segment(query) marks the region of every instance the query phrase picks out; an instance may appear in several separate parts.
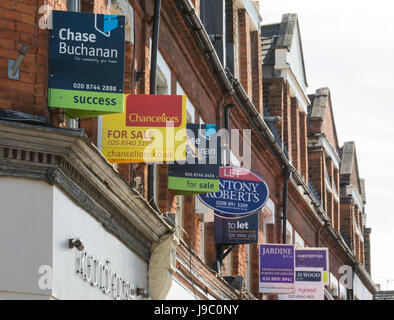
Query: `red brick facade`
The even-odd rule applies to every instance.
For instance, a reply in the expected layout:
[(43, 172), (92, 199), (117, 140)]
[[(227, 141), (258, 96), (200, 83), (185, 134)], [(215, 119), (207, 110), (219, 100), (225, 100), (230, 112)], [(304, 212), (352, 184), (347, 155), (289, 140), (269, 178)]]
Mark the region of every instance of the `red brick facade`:
[[(232, 24), (226, 26), (226, 30), (234, 45), (234, 76), (238, 78), (260, 116), (280, 117), (273, 124), (279, 136), (281, 146), (287, 150), (288, 159), (307, 187), (311, 182), (321, 202), (321, 208), (330, 219), (330, 223), (338, 234), (343, 234), (360, 262), (365, 265), (364, 243), (355, 231), (354, 218), (364, 236), (364, 228), (361, 210), (357, 210), (352, 199), (339, 199), (341, 179), (339, 170), (321, 145), (316, 145), (313, 135), (324, 134), (336, 152), (338, 151), (334, 121), (330, 105), (324, 119), (310, 119), (308, 132), (308, 116), (300, 106), (300, 102), (291, 93), (289, 82), (283, 78), (263, 79), (260, 31), (252, 31), (246, 8), (236, 9), (234, 1), (226, 1), (226, 14), (232, 16)], [(266, 179), (275, 209), (274, 223), (264, 225), (264, 218), (260, 213), (259, 243), (281, 243), (281, 215), (283, 208), (283, 167), (268, 140), (262, 139), (256, 129), (252, 128), (240, 106), (239, 100), (225, 94), (191, 29), (186, 23), (183, 14), (176, 5), (176, 0), (162, 1), (159, 50), (171, 73), (169, 81), (170, 92), (175, 95), (177, 83), (181, 86), (195, 110), (196, 116), (206, 123), (224, 125), (224, 106), (231, 103), (235, 106), (230, 112), (230, 129), (252, 129), (252, 171)], [(0, 1), (0, 108), (9, 109), (46, 117), (56, 126), (65, 126), (63, 110), (47, 107), (48, 61), (48, 30), (41, 30), (38, 26), (39, 19), (38, 8), (44, 1), (26, 0)], [(330, 255), (330, 271), (339, 279), (339, 266), (352, 263), (349, 256), (321, 223), (317, 210), (308, 199), (310, 191), (300, 191), (300, 184), (293, 179), (289, 181), (287, 221), (293, 226), (293, 242), (297, 232), (307, 246), (329, 247)], [(135, 43), (126, 42), (125, 93), (149, 94), (150, 56), (149, 40), (152, 28), (153, 0), (145, 1), (135, 0)], [(203, 216), (195, 213), (195, 195), (183, 196), (182, 212), (183, 230), (180, 255), (189, 247), (195, 253), (202, 272), (207, 272), (206, 263), (211, 269), (215, 269), (216, 252), (213, 221), (205, 221)], [(249, 291), (257, 298), (263, 298), (258, 291), (258, 245), (236, 245), (221, 270), (223, 274), (249, 276)], [(167, 184), (168, 167), (160, 164), (157, 168), (157, 200), (160, 211), (176, 213), (180, 205)], [(146, 164), (121, 164), (114, 166), (124, 178), (143, 195), (147, 198), (148, 172)], [(7, 79), (7, 59), (15, 59), (22, 44), (29, 44), (30, 48), (21, 65), (20, 81)], [(82, 12), (111, 13), (104, 0), (82, 1)], [(94, 144), (98, 141), (97, 118), (86, 118), (79, 123)], [(66, 10), (65, 1), (45, 1), (56, 10)], [(139, 83), (134, 82), (135, 71), (144, 71), (145, 75)], [(334, 185), (337, 196), (327, 188), (327, 176), (333, 189)], [(199, 13), (200, 1), (196, 0), (193, 3)], [(350, 176), (354, 180), (357, 172)], [(230, 269), (226, 263), (231, 260)]]

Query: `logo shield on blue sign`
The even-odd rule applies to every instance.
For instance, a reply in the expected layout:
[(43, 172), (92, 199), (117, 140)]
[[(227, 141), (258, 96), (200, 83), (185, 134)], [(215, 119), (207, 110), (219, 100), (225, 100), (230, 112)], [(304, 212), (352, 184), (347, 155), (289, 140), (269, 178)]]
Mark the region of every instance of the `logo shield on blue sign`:
[(99, 15), (95, 14), (95, 29), (102, 34), (107, 37), (109, 37), (111, 33), (111, 31), (117, 28), (118, 26), (118, 16), (116, 15)]

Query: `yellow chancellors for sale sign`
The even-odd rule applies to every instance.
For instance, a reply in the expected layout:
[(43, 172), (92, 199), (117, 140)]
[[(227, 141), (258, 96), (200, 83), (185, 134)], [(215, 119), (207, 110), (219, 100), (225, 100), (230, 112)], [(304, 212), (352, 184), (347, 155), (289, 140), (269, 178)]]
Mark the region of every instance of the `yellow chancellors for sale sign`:
[(186, 159), (186, 96), (178, 95), (127, 95), (125, 101), (126, 105), (123, 113), (103, 116), (102, 143), (102, 152), (107, 159), (113, 163), (159, 162), (165, 162), (182, 161)]

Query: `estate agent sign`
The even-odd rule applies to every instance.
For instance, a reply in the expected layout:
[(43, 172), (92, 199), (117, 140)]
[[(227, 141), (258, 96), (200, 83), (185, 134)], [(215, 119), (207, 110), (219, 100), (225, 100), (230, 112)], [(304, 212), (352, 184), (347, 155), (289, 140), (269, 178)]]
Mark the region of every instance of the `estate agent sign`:
[(175, 190), (175, 194), (206, 193), (219, 191), (219, 170), (221, 162), (221, 157), (220, 138), (217, 133), (217, 129), (216, 125), (206, 124), (187, 124), (187, 132), (186, 161), (173, 163), (169, 165), (168, 188)]
[(296, 278), (295, 281), (295, 292), (288, 294), (278, 295), (278, 300), (324, 300), (324, 292), (323, 273), (323, 269), (319, 268), (296, 268), (295, 271)]
[(258, 243), (258, 233), (259, 215), (260, 214), (257, 213), (244, 217), (233, 219), (224, 218), (217, 215), (214, 216), (214, 235), (215, 243), (222, 244), (241, 244)]
[(254, 213), (263, 207), (267, 203), (269, 193), (267, 184), (263, 179), (254, 173), (246, 169), (237, 167), (224, 166), (220, 168), (219, 192), (213, 193), (199, 194), (198, 196), (203, 203), (224, 217), (239, 217)]
[(295, 258), (296, 268), (323, 268), (323, 283), (328, 284), (329, 261), (329, 257), (328, 248), (303, 248), (301, 249), (296, 249), (295, 254)]
[(127, 95), (126, 102), (126, 109), (124, 113), (103, 116), (102, 127), (102, 153), (110, 162), (117, 163), (150, 162), (164, 162), (181, 161), (186, 159), (186, 96), (178, 95)]
[(259, 253), (259, 292), (264, 293), (293, 293), (295, 290), (295, 269), (294, 271), (295, 263), (294, 245), (262, 244), (261, 243)]
[(81, 118), (106, 114), (123, 112), (124, 104), (123, 96), (124, 88), (125, 29), (125, 16), (108, 15), (61, 11), (52, 10), (53, 27), (50, 34), (49, 86), (48, 105), (52, 107), (65, 108), (67, 118)]

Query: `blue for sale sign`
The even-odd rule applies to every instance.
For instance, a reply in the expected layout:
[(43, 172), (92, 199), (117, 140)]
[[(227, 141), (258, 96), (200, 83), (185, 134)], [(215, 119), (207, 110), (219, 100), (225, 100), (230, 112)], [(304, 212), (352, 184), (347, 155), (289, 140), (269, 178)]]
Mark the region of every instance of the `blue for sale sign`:
[(123, 112), (124, 106), (123, 93), (124, 89), (125, 27), (125, 16), (59, 11), (53, 10), (52, 13), (53, 27), (50, 34), (49, 88), (48, 101), (49, 107), (67, 108), (66, 112), (67, 118), (79, 118), (98, 115)]

